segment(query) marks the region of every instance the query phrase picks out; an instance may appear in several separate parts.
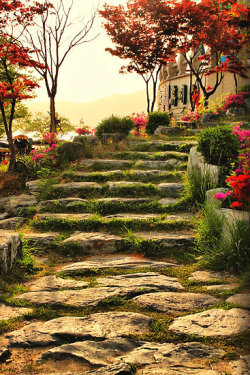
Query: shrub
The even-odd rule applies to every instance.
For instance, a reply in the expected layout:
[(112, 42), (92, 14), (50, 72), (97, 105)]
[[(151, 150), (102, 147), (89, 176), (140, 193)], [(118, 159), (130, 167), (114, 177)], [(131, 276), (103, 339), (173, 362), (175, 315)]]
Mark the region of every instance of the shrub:
[(224, 125), (226, 126), (218, 126), (214, 128), (208, 128), (201, 132), (198, 138), (198, 145), (197, 149), (204, 157), (206, 162), (212, 164), (226, 166), (230, 166), (231, 162), (238, 156), (238, 150), (240, 146), (239, 140), (235, 134), (232, 134), (232, 130), (231, 127)]
[(165, 112), (158, 112), (157, 111), (149, 113), (148, 118), (148, 120), (146, 126), (146, 133), (150, 134), (154, 134), (155, 130), (160, 126), (168, 126), (170, 123), (170, 116)]
[(134, 128), (134, 123), (132, 119), (125, 117), (120, 117), (113, 115), (103, 120), (98, 124), (96, 134), (99, 137), (106, 133), (122, 133), (125, 137), (129, 135), (130, 131)]
[(197, 227), (196, 250), (203, 256), (203, 262), (205, 266), (215, 270), (219, 270), (232, 271), (238, 273), (248, 269), (250, 265), (249, 239), (249, 224), (243, 221), (237, 221), (234, 223), (225, 222), (229, 236), (221, 237), (223, 223), (225, 219), (221, 215), (217, 213), (214, 204), (206, 204), (202, 210), (202, 217)]

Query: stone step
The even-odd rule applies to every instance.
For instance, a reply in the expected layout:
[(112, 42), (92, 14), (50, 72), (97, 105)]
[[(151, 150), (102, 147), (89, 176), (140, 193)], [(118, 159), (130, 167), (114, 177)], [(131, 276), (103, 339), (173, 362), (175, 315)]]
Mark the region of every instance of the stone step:
[(162, 183), (158, 184), (146, 183), (130, 181), (109, 181), (102, 185), (92, 182), (74, 182), (55, 184), (53, 186), (51, 194), (54, 198), (69, 197), (76, 195), (80, 196), (80, 198), (85, 198), (101, 196), (137, 196), (135, 197), (142, 196), (140, 197), (149, 196), (172, 197), (176, 198), (183, 192), (185, 187), (184, 184), (178, 183)]
[(135, 143), (133, 143), (133, 150), (138, 151), (153, 151), (170, 151), (189, 152), (192, 147), (196, 145), (197, 145), (197, 141), (184, 141), (186, 140), (174, 141), (154, 140), (154, 141)]
[(131, 169), (126, 171), (119, 170), (115, 170), (96, 172), (67, 171), (65, 171), (62, 175), (63, 178), (69, 179), (72, 181), (91, 181), (100, 183), (115, 180), (131, 181), (152, 182), (160, 181), (164, 182), (170, 179), (176, 181), (180, 180), (185, 172), (183, 171), (175, 171), (175, 172), (160, 170), (135, 170)]
[(183, 160), (188, 160), (188, 154), (183, 152), (171, 151), (159, 152), (155, 152), (131, 151), (125, 151), (121, 152), (112, 152), (107, 155), (115, 159), (120, 158), (118, 159), (124, 158), (128, 160), (150, 160), (155, 161), (160, 160), (165, 161), (171, 159), (175, 159), (185, 161)]
[(109, 170), (113, 170), (114, 168), (123, 170), (125, 169), (127, 170), (133, 168), (133, 167), (143, 169), (173, 169), (178, 168), (181, 166), (185, 167), (186, 163), (184, 162), (173, 158), (165, 161), (155, 161), (147, 160), (143, 161), (143, 160), (136, 161), (126, 160), (104, 159), (94, 159), (82, 160), (78, 163), (77, 168), (79, 170), (83, 169), (84, 170), (92, 170), (96, 171)]
[(86, 213), (80, 214), (58, 213), (44, 213), (36, 215), (36, 216), (32, 226), (40, 230), (52, 231), (75, 230), (85, 231), (89, 232), (103, 230), (116, 230), (123, 231), (125, 227), (126, 229), (151, 230), (156, 229), (161, 230), (171, 230), (191, 227), (192, 223), (189, 217), (179, 215), (175, 215), (145, 214), (131, 214), (125, 215), (121, 214), (106, 216), (95, 215)]
[(86, 261), (82, 262), (72, 263), (68, 265), (64, 266), (59, 270), (61, 273), (70, 275), (73, 274), (77, 274), (81, 275), (94, 270), (99, 271), (110, 269), (125, 269), (129, 270), (144, 269), (149, 269), (156, 270), (165, 269), (171, 267), (179, 267), (179, 265), (174, 263), (153, 260), (145, 258), (141, 256), (120, 256), (103, 256), (95, 258), (91, 258), (91, 260)]

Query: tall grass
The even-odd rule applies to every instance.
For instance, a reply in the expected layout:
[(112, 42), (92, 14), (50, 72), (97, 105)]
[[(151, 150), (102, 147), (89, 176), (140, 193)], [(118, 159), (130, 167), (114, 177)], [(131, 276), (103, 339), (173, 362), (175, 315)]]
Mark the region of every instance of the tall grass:
[(202, 174), (200, 170), (201, 169), (195, 168), (197, 169), (192, 168), (190, 169), (189, 169), (187, 174), (185, 178), (185, 182), (186, 188), (185, 195), (189, 200), (191, 204), (195, 205), (199, 205), (204, 203), (206, 198), (206, 193), (207, 191), (216, 187), (216, 184), (211, 174), (208, 170), (205, 170)]

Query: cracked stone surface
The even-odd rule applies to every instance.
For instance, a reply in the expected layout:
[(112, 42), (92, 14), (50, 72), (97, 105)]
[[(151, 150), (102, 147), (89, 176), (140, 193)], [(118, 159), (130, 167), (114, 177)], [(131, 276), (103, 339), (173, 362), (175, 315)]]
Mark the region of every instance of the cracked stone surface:
[(142, 373), (155, 374), (162, 373), (159, 371), (166, 371), (161, 374), (194, 374), (200, 375), (203, 370), (205, 375), (207, 370), (206, 368), (205, 361), (210, 358), (219, 357), (225, 354), (223, 350), (211, 347), (198, 343), (194, 342), (177, 344), (177, 345), (169, 343), (162, 344), (146, 342), (128, 354), (119, 358), (119, 362), (132, 363), (137, 366), (146, 366)]
[(43, 353), (41, 357), (41, 360), (53, 359), (58, 360), (62, 360), (66, 358), (72, 358), (80, 360), (86, 363), (87, 362), (91, 367), (98, 366), (107, 366), (112, 364), (116, 358), (125, 354), (141, 345), (133, 340), (122, 338), (116, 338), (99, 342), (93, 341), (77, 342), (70, 344), (63, 345), (59, 347), (51, 349)]
[(5, 272), (11, 269), (17, 260), (21, 258), (23, 254), (22, 251), (22, 243), (21, 238), (19, 234), (13, 231), (4, 230), (0, 230), (0, 271), (4, 271)]
[(244, 293), (246, 294), (237, 294), (228, 298), (226, 301), (227, 302), (232, 303), (243, 306), (243, 307), (250, 308), (250, 296), (249, 292), (248, 294)]
[(73, 244), (77, 244), (81, 249), (89, 254), (95, 254), (102, 253), (111, 254), (117, 251), (118, 245), (124, 241), (122, 237), (102, 232), (90, 232), (86, 233), (80, 232), (82, 233), (77, 233), (62, 241), (62, 244), (67, 244), (71, 243)]
[(207, 307), (219, 302), (219, 299), (205, 294), (197, 293), (185, 293), (163, 292), (157, 293), (150, 293), (135, 297), (132, 301), (140, 305), (151, 309), (154, 311), (176, 314)]
[(216, 280), (223, 280), (230, 275), (227, 274), (218, 272), (210, 271), (196, 271), (191, 274), (191, 277), (189, 277), (189, 281), (204, 282), (208, 282)]
[(240, 359), (236, 361), (230, 362), (230, 364), (232, 368), (232, 375), (249, 375), (250, 371), (250, 355), (248, 355), (240, 357)]
[(18, 317), (25, 314), (31, 313), (33, 310), (30, 308), (23, 308), (8, 306), (2, 303), (0, 303), (0, 320), (7, 320)]
[(192, 334), (202, 336), (228, 336), (235, 335), (248, 332), (250, 331), (250, 312), (246, 310), (242, 309), (234, 309), (229, 309), (231, 310), (214, 309), (195, 314), (189, 315), (175, 319), (173, 323), (169, 326), (169, 330), (179, 333)]
[(24, 233), (24, 237), (28, 242), (30, 244), (41, 247), (46, 247), (51, 245), (60, 235), (60, 234), (56, 232), (38, 233), (39, 232), (35, 233)]
[(102, 189), (102, 187), (101, 185), (94, 182), (71, 182), (67, 183), (57, 184), (53, 185), (53, 189), (58, 190), (62, 190), (68, 193), (70, 193), (74, 194), (86, 189)]
[(33, 292), (38, 291), (49, 291), (61, 289), (81, 288), (85, 288), (88, 287), (88, 282), (65, 279), (52, 275), (48, 275), (50, 276), (45, 276), (32, 281), (26, 284), (25, 286), (28, 287), (29, 291)]
[(170, 267), (174, 267), (177, 265), (173, 263), (155, 261), (147, 259), (140, 257), (131, 257), (105, 257), (95, 258), (91, 260), (83, 262), (79, 262), (68, 265), (59, 270), (65, 273), (75, 273), (87, 270), (96, 269), (118, 268), (119, 269), (124, 268), (130, 269), (145, 268), (162, 269)]
[(97, 340), (103, 340), (109, 338), (113, 338), (129, 336), (131, 333), (141, 335), (148, 333), (153, 322), (152, 318), (138, 313), (120, 312), (96, 313), (85, 317), (72, 317), (66, 316), (44, 322), (36, 322), (28, 325), (19, 330), (8, 333), (5, 337), (9, 340), (9, 345), (14, 346), (31, 347), (40, 346), (45, 347), (54, 344), (58, 344), (66, 339), (72, 342), (94, 339)]
[[(178, 279), (173, 277), (169, 277), (155, 273), (134, 273), (132, 274), (122, 275), (105, 277), (103, 278), (97, 278), (97, 283), (103, 286), (116, 287), (122, 288), (120, 287), (126, 287), (124, 288), (130, 287), (134, 288), (156, 290), (165, 289), (169, 290), (178, 291), (185, 289), (178, 281)], [(155, 293), (158, 295), (160, 293)]]

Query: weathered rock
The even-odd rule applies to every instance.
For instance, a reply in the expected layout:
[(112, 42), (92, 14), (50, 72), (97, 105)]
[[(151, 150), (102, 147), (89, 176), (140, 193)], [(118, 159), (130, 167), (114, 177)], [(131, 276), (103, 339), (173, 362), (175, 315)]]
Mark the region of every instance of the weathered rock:
[(23, 218), (19, 217), (10, 217), (12, 218), (5, 219), (0, 221), (0, 229), (3, 230), (14, 230), (20, 225), (23, 223)]
[(6, 197), (0, 198), (0, 211), (4, 211), (5, 208), (4, 208), (9, 200), (12, 196), (10, 196)]
[(150, 219), (155, 219), (160, 218), (163, 216), (160, 214), (140, 214), (129, 213), (125, 213), (123, 214), (119, 214), (109, 215), (105, 217), (111, 219), (117, 218), (128, 219), (135, 220), (139, 220), (146, 221)]
[[(146, 342), (128, 354), (118, 359), (121, 362), (132, 363), (136, 366), (152, 366), (156, 370), (162, 369), (170, 371), (162, 374), (167, 374), (179, 368), (180, 372), (176, 373), (183, 375), (189, 374), (188, 370), (202, 369), (206, 368), (205, 361), (210, 358), (218, 357), (226, 353), (223, 350), (211, 347), (195, 342), (177, 344), (177, 345), (170, 343), (161, 344), (149, 342)], [(202, 365), (202, 361), (204, 361), (204, 365)], [(152, 371), (150, 374), (154, 374)], [(198, 372), (193, 374), (199, 374)]]
[(164, 198), (158, 201), (159, 204), (163, 205), (176, 204), (179, 200), (178, 198), (174, 198), (168, 197), (169, 198)]
[(0, 222), (3, 220), (7, 219), (7, 217), (8, 219), (10, 215), (6, 212), (1, 214), (0, 215)]
[(220, 167), (216, 166), (217, 165), (208, 164), (206, 163), (204, 157), (197, 151), (197, 147), (193, 147), (190, 151), (188, 161), (188, 172), (194, 171), (199, 173), (200, 177), (201, 178), (209, 174), (210, 178), (213, 182), (216, 187), (218, 184), (220, 172)]
[(220, 291), (226, 291), (237, 288), (239, 286), (236, 284), (222, 284), (220, 285), (213, 285), (203, 286), (204, 289), (205, 287), (205, 289), (210, 291), (211, 289), (211, 291), (215, 290)]
[(249, 292), (248, 294), (244, 293), (246, 294), (237, 294), (228, 298), (226, 301), (226, 302), (235, 304), (240, 305), (247, 308), (250, 308), (250, 296)]
[(228, 188), (224, 188), (218, 187), (220, 188), (211, 189), (206, 192), (206, 198), (207, 202), (211, 204), (213, 202), (215, 204), (216, 208), (220, 208), (222, 205), (222, 201), (219, 200), (214, 198), (214, 195), (220, 193), (226, 193), (230, 190)]
[(176, 183), (162, 183), (158, 185), (158, 187), (163, 194), (165, 194), (170, 197), (174, 197), (178, 196), (182, 193), (185, 188), (186, 187), (182, 184)]
[(8, 349), (4, 347), (0, 347), (0, 363), (4, 363), (11, 355), (10, 351)]
[(87, 372), (87, 374), (98, 375), (133, 375), (134, 373), (134, 372), (130, 364), (128, 364), (120, 363), (122, 364), (118, 364), (104, 367), (96, 371), (91, 371)]
[(113, 338), (129, 336), (133, 331), (133, 334), (144, 334), (148, 333), (152, 324), (153, 320), (149, 317), (137, 313), (123, 312), (109, 312), (93, 314), (85, 317), (73, 317), (65, 316), (45, 322), (36, 322), (26, 326), (19, 330), (8, 333), (6, 337), (9, 341), (10, 346), (34, 347), (35, 346), (48, 346), (52, 344), (57, 344), (66, 340), (72, 342), (88, 340), (92, 338), (99, 341), (109, 338)]
[(178, 127), (172, 127), (162, 126), (158, 126), (155, 131), (154, 134), (155, 135), (173, 135), (178, 134), (182, 132), (184, 130)]
[(54, 200), (48, 200), (39, 202), (39, 204), (35, 207), (40, 211), (46, 209), (48, 206), (53, 205), (57, 205), (64, 206), (68, 208), (74, 206), (75, 206), (78, 204), (83, 204), (87, 202), (87, 200), (86, 199), (76, 198), (60, 198), (62, 199)]
[(232, 368), (232, 375), (249, 375), (250, 371), (250, 355), (248, 355), (240, 357), (240, 359), (236, 361), (230, 362), (230, 364)]
[(42, 214), (38, 214), (36, 217), (36, 221), (43, 221), (48, 219), (67, 220), (82, 220), (87, 219), (93, 215), (89, 214), (78, 214), (60, 213), (44, 213)]
[(136, 186), (141, 185), (141, 182), (127, 181), (109, 181), (111, 182), (107, 182), (108, 190), (111, 191), (124, 187)]
[[(150, 273), (136, 273), (124, 275), (112, 276), (102, 278), (98, 278), (96, 281), (101, 285), (107, 287), (117, 287), (121, 288), (123, 287), (128, 288), (132, 288), (140, 290), (146, 289), (147, 290), (160, 290), (162, 289), (174, 291), (179, 291), (184, 289), (182, 285), (179, 283), (177, 278), (164, 276), (157, 273), (153, 273), (149, 272)], [(162, 293), (155, 293), (156, 297), (157, 296)], [(154, 295), (154, 293), (151, 294)]]
[(92, 146), (98, 145), (99, 143), (98, 137), (94, 135), (89, 135), (87, 136), (77, 136), (73, 138), (73, 142), (77, 142), (78, 144), (78, 142), (82, 143), (82, 144), (86, 142), (87, 143), (91, 145)]
[(67, 183), (57, 184), (53, 185), (53, 189), (57, 191), (62, 191), (65, 193), (72, 194), (76, 194), (86, 190), (93, 190), (102, 189), (102, 186), (94, 182), (71, 182)]
[(85, 154), (85, 148), (83, 143), (81, 142), (64, 142), (58, 149), (58, 151), (65, 163), (66, 162), (72, 162), (84, 156)]
[(122, 169), (129, 169), (131, 166), (132, 162), (129, 160), (111, 160), (105, 159), (107, 160), (101, 159), (92, 159), (90, 160), (83, 160), (79, 162), (78, 167), (81, 168), (90, 168), (97, 167), (101, 169), (115, 169), (113, 168)]
[(157, 177), (159, 176), (163, 176), (167, 177), (169, 174), (169, 172), (167, 171), (161, 170), (155, 169), (157, 170), (151, 169), (153, 170), (133, 170), (132, 172), (134, 176), (139, 177), (149, 177), (153, 176)]
[(59, 233), (55, 232), (38, 233), (32, 232), (34, 233), (29, 233), (25, 232), (24, 235), (25, 240), (29, 242), (27, 243), (30, 245), (34, 245), (37, 247), (47, 247), (51, 245), (60, 235)]
[(184, 364), (183, 364), (175, 366), (171, 366), (171, 368), (166, 369), (162, 368), (162, 365), (156, 365), (148, 366), (143, 370), (142, 375), (184, 375), (182, 374), (189, 375), (221, 375), (221, 372), (214, 370), (205, 369), (199, 368), (193, 368)]
[(7, 320), (18, 317), (22, 315), (27, 314), (32, 312), (32, 309), (28, 308), (23, 308), (8, 306), (2, 303), (0, 303), (0, 320)]
[(112, 235), (107, 233), (99, 232), (91, 232), (87, 233), (78, 233), (71, 236), (63, 241), (62, 242), (63, 245), (70, 244), (77, 244), (85, 253), (90, 254), (111, 254), (117, 251), (119, 246), (124, 240), (119, 236)]
[(250, 312), (246, 310), (240, 309), (234, 309), (229, 310), (214, 309), (191, 315), (189, 315), (175, 319), (173, 323), (170, 325), (169, 330), (179, 333), (192, 334), (202, 336), (228, 336), (235, 335), (243, 333), (250, 331)]
[(205, 125), (205, 123), (214, 121), (215, 122), (217, 123), (221, 117), (221, 115), (220, 114), (210, 113), (206, 113), (206, 114), (202, 116), (200, 120), (203, 125)]
[(120, 203), (137, 205), (145, 203), (151, 202), (151, 199), (149, 198), (125, 198), (117, 197), (113, 197), (111, 198), (104, 198), (98, 199), (95, 201), (102, 203)]
[(222, 281), (230, 275), (227, 274), (218, 272), (210, 271), (196, 271), (191, 274), (191, 277), (189, 277), (189, 281), (202, 282), (207, 282), (214, 281), (219, 280), (217, 281)]
[(5, 211), (9, 213), (10, 215), (17, 216), (17, 215), (21, 216), (25, 215), (28, 207), (31, 206), (35, 206), (38, 202), (34, 195), (24, 194), (23, 194), (16, 196), (12, 196), (8, 201), (4, 207)]
[(49, 291), (63, 289), (85, 288), (88, 287), (88, 283), (89, 282), (66, 279), (61, 278), (54, 275), (49, 275), (51, 276), (45, 276), (32, 281), (26, 284), (30, 292), (43, 291)]
[(17, 260), (21, 258), (22, 256), (22, 243), (21, 238), (19, 234), (11, 231), (4, 230), (0, 230), (0, 270), (5, 271), (5, 272), (11, 269)]
[(129, 257), (115, 257), (111, 258), (107, 257), (102, 257), (94, 259), (90, 261), (74, 263), (69, 265), (62, 268), (61, 271), (65, 273), (81, 273), (87, 270), (96, 269), (102, 270), (101, 269), (113, 268), (126, 269), (148, 268), (157, 269), (161, 269), (173, 266), (176, 264), (171, 263), (155, 261), (143, 258), (128, 256)]
[(114, 143), (118, 143), (125, 139), (126, 137), (127, 136), (123, 133), (104, 133), (100, 135), (100, 139), (103, 144), (107, 143), (111, 141)]
[(183, 162), (176, 159), (168, 159), (170, 160), (162, 161), (156, 161), (144, 160), (140, 160), (135, 163), (135, 167), (153, 169), (172, 169), (177, 167), (181, 165), (182, 163)]
[(187, 246), (188, 247), (193, 246), (194, 241), (195, 237), (194, 234), (189, 233), (177, 232), (179, 233), (165, 232), (143, 232), (136, 234), (140, 237), (144, 239), (153, 239), (162, 244), (167, 248), (175, 248)]
[(212, 305), (220, 301), (216, 298), (205, 294), (197, 293), (185, 293), (163, 292), (158, 293), (152, 293), (146, 294), (133, 298), (133, 302), (156, 311), (160, 312), (164, 312), (173, 314), (177, 314), (193, 310), (204, 308)]
[(72, 344), (68, 344), (55, 348), (49, 350), (43, 353), (40, 359), (43, 360), (52, 359), (59, 360), (63, 360), (66, 358), (72, 358), (80, 360), (86, 363), (87, 362), (90, 366), (95, 367), (107, 366), (112, 364), (116, 358), (125, 354), (141, 345), (133, 340), (122, 338), (115, 338), (99, 342), (94, 341), (76, 342)]
[(29, 181), (26, 183), (26, 187), (30, 193), (31, 194), (36, 194), (40, 192), (41, 190), (41, 184), (43, 181), (39, 179), (37, 180)]

